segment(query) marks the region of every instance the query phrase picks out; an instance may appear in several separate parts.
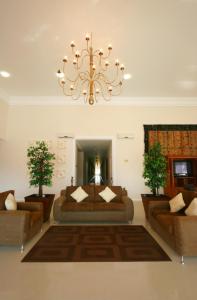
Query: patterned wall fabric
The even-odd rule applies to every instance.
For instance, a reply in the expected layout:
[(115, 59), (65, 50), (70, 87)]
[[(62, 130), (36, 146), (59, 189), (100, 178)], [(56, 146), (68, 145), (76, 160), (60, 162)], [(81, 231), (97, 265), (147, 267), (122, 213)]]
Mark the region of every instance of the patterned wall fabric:
[(145, 135), (145, 152), (147, 152), (150, 145), (157, 141), (161, 144), (163, 154), (169, 156), (197, 156), (197, 125), (144, 125)]

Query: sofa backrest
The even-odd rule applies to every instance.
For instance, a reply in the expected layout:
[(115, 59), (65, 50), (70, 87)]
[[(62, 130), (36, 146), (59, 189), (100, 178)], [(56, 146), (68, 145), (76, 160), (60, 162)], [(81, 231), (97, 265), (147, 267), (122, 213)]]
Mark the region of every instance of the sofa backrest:
[[(101, 202), (105, 202), (105, 200), (98, 194), (103, 191), (106, 187), (105, 185), (81, 185), (82, 188), (89, 196), (82, 201), (92, 202), (91, 201)], [(121, 202), (121, 197), (124, 195), (126, 195), (125, 190), (123, 190), (121, 186), (109, 186), (109, 188), (117, 195), (113, 200), (112, 198), (111, 202)], [(75, 201), (71, 196), (71, 194), (79, 187), (77, 186), (68, 186), (66, 189), (61, 191), (61, 196), (65, 196), (67, 201)]]
[(0, 193), (0, 210), (5, 210), (5, 201), (9, 193), (13, 194), (14, 196), (14, 190), (7, 190), (9, 191), (1, 192)]

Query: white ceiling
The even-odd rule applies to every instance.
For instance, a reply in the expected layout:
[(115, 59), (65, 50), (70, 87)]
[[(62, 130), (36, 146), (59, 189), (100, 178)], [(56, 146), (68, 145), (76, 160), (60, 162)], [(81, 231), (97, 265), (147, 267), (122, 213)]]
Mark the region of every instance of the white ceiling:
[(48, 96), (52, 97), (62, 96), (62, 92), (57, 83), (56, 72), (60, 67), (62, 57), (68, 53), (69, 44), (72, 39), (82, 48), (85, 34), (93, 31), (94, 44), (96, 48), (104, 48), (111, 42), (113, 46), (113, 53), (126, 65), (126, 72), (131, 73), (133, 78), (125, 82), (122, 97), (197, 97), (197, 0), (82, 0), (65, 1), (61, 0), (0, 0), (0, 70), (8, 70), (11, 74), (10, 78), (0, 78), (0, 92), (13, 96)]

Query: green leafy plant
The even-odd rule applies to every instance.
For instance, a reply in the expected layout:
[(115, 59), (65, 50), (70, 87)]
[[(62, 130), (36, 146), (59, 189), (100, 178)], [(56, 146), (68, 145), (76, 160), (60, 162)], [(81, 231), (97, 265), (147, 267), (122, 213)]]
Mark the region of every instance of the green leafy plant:
[(27, 149), (27, 153), (28, 161), (27, 163), (30, 174), (30, 186), (40, 187), (39, 188), (39, 196), (43, 198), (43, 186), (51, 186), (52, 184), (52, 179), (54, 168), (54, 164), (53, 162), (55, 158), (54, 154), (49, 152), (48, 145), (43, 141), (36, 141), (35, 145), (31, 146)]
[(161, 153), (161, 146), (159, 142), (155, 142), (149, 149), (148, 153), (144, 153), (144, 169), (143, 176), (145, 180), (145, 185), (149, 187), (150, 188), (153, 195), (159, 195), (159, 188), (165, 186), (167, 175), (167, 164), (165, 156)]

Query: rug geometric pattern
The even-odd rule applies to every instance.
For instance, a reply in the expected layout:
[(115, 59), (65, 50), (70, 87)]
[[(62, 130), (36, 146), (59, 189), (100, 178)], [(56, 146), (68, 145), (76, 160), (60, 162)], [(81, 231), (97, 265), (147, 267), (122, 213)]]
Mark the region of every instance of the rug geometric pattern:
[(143, 226), (135, 225), (93, 225), (75, 226), (67, 225), (61, 226), (51, 226), (47, 231), (23, 259), (22, 262), (118, 262), (122, 261), (126, 262), (133, 261), (171, 261), (168, 256)]

